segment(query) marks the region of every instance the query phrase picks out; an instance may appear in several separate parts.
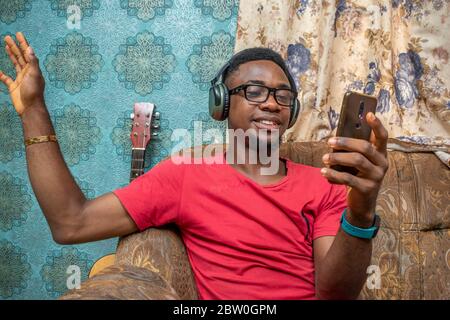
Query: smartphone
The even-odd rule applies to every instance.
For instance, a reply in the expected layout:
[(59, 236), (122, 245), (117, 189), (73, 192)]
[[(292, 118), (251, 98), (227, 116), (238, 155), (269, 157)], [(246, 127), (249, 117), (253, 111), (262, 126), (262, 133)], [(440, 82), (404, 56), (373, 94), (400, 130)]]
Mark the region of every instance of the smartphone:
[[(369, 141), (370, 139), (371, 129), (366, 120), (367, 113), (371, 112), (375, 114), (377, 104), (377, 100), (375, 97), (351, 91), (347, 91), (344, 96), (336, 134), (337, 137), (347, 137)], [(330, 168), (342, 172), (346, 172), (355, 175), (359, 172), (356, 168), (338, 165), (334, 165)], [(333, 152), (348, 152), (344, 150), (333, 150)]]

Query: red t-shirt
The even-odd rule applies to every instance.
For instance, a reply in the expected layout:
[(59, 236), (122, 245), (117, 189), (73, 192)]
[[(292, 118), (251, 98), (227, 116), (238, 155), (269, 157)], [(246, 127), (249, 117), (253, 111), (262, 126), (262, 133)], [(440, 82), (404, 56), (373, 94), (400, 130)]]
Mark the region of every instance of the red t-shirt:
[(140, 230), (169, 223), (176, 223), (180, 229), (195, 278), (200, 299), (315, 299), (314, 266), (312, 240), (322, 236), (335, 236), (339, 228), (339, 219), (346, 205), (346, 186), (329, 184), (316, 168), (287, 161), (287, 175), (278, 182), (270, 185), (260, 185), (236, 170), (228, 164), (185, 164), (177, 165), (169, 159), (160, 163), (125, 187), (114, 191), (117, 196)]

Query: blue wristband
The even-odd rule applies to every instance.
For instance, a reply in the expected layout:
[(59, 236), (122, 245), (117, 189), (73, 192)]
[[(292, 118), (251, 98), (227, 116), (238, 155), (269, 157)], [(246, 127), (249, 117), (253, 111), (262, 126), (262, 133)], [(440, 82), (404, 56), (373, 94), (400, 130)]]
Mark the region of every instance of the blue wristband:
[(348, 234), (357, 238), (370, 239), (374, 238), (378, 232), (380, 223), (380, 219), (378, 215), (375, 215), (374, 223), (373, 223), (372, 227), (368, 228), (360, 228), (352, 225), (347, 221), (345, 217), (347, 210), (348, 209), (345, 209), (341, 217), (341, 228)]

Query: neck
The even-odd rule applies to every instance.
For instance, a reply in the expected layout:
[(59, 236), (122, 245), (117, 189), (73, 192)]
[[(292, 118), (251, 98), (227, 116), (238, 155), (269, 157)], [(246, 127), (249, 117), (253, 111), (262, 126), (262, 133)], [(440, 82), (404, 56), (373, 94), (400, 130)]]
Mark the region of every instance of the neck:
[(279, 154), (279, 145), (267, 145), (263, 148), (259, 148), (259, 144), (255, 148), (251, 147), (247, 144), (235, 141), (229, 144), (226, 151), (226, 162), (233, 167), (238, 170), (252, 176), (286, 176), (286, 165), (284, 161), (280, 161)]

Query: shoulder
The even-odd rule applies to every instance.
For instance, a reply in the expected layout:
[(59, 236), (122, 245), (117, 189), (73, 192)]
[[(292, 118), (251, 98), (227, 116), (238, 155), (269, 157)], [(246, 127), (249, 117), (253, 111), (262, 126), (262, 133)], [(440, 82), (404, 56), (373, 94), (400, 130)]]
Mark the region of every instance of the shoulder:
[(143, 177), (148, 179), (149, 178), (155, 178), (153, 177), (164, 179), (164, 178), (168, 179), (172, 178), (181, 178), (184, 174), (185, 169), (185, 165), (176, 157), (169, 157), (164, 159), (158, 163), (144, 174)]

